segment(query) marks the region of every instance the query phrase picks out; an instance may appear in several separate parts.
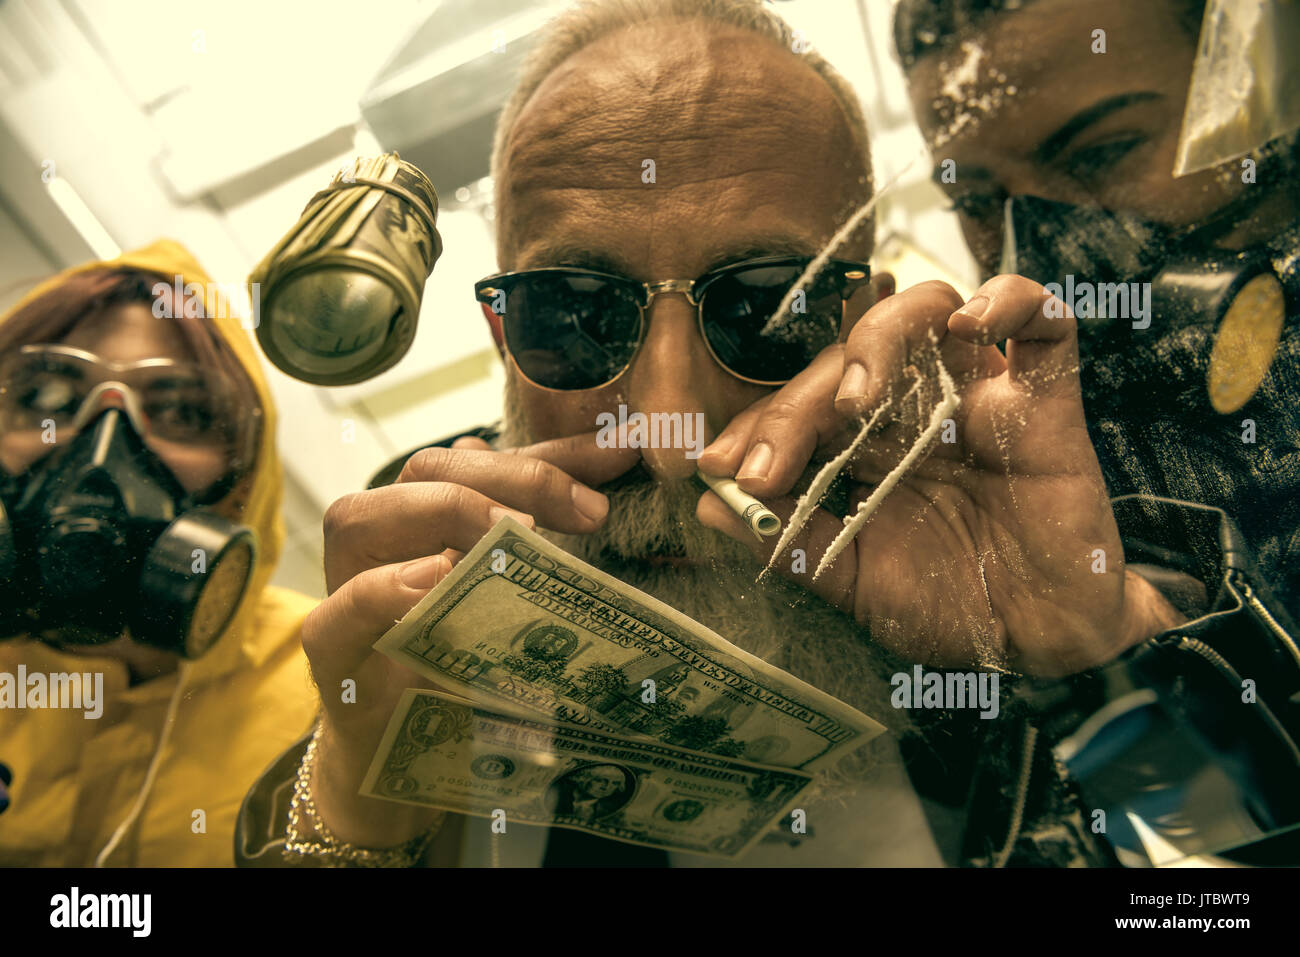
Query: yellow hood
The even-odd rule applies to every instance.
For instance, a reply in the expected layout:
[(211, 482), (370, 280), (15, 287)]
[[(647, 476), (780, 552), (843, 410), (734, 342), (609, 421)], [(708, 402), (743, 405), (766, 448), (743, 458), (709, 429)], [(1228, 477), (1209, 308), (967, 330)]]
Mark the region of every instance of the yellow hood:
[[(243, 797), (260, 772), (308, 728), (320, 704), (300, 642), (300, 623), (316, 602), (293, 592), (266, 586), (281, 551), (282, 531), (279, 514), (282, 480), (275, 447), (276, 425), (274, 408), (252, 344), (237, 318), (212, 318), (211, 322), (250, 377), (263, 410), (263, 428), (251, 473), (236, 486), (246, 504), (240, 520), (255, 531), (260, 549), (252, 580), (230, 627), (209, 652), (169, 673), (131, 685), (126, 665), (117, 659), (74, 655), (25, 637), (0, 643), (0, 673), (76, 673), (102, 675), (101, 715), (91, 720), (75, 707), (55, 706), (0, 712), (0, 758), (13, 770), (12, 804), (0, 820), (0, 866), (170, 866), (231, 865), (235, 821)], [(134, 268), (158, 274), (163, 280), (202, 283), (208, 295), (208, 314), (216, 316), (216, 290), (192, 256), (176, 242), (162, 241), (114, 260), (80, 266), (41, 284), (27, 299), (80, 272), (102, 268)]]
[(42, 281), (0, 319), (2, 327), (20, 308), (74, 276), (91, 271), (130, 268), (156, 273), (170, 285), (180, 276), (182, 285), (198, 282), (205, 291), (205, 313), (223, 341), (235, 355), (254, 386), (264, 416), (247, 501), (239, 521), (254, 530), (258, 544), (258, 557), (250, 583), (235, 618), (218, 643), (199, 660), (200, 666), (191, 680), (210, 679), (236, 668), (242, 660), (256, 664), (269, 649), (259, 648), (258, 635), (248, 627), (260, 594), (267, 585), (279, 559), (284, 535), (280, 511), (283, 480), (276, 447), (277, 415), (253, 342), (228, 304), (219, 303), (218, 289), (190, 252), (176, 241), (164, 239), (111, 260), (85, 263)]

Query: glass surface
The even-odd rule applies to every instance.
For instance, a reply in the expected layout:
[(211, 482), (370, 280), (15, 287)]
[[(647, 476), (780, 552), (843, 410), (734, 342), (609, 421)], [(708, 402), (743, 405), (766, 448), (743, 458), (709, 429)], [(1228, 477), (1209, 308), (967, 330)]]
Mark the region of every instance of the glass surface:
[[(556, 5), (511, 0), (222, 2), (196, 17), (158, 2), (37, 4), (0, 2), (0, 48), (16, 50), (4, 120), (18, 175), (0, 177), (0, 301), (12, 306), (34, 277), (118, 244), (174, 235), (191, 253), (84, 299), (86, 274), (64, 277), (68, 300), (0, 322), (0, 624), (0, 674), (77, 669), (77, 631), (42, 627), (68, 606), (130, 613), (154, 531), (113, 511), (127, 496), (93, 483), (46, 506), (34, 495), (94, 389), (120, 380), (149, 444), (141, 471), (164, 468), (226, 518), (256, 531), (258, 550), (224, 566), (182, 553), (178, 575), (211, 575), (194, 615), (195, 645), (220, 629), (248, 560), (254, 583), (232, 632), (187, 670), (118, 629), (84, 668), (116, 678), (102, 719), (28, 708), (0, 713), (0, 761), (15, 774), (0, 824), (0, 864), (232, 864), (234, 809), (270, 794), (249, 833), (283, 835), (297, 755), (260, 783), (325, 708), (329, 737), (312, 776), (336, 831), (399, 847), (411, 804), (348, 815), (373, 758), (387, 794), (451, 808), (429, 859), (458, 866), (612, 865), (1021, 868), (1300, 865), (1300, 106), (1300, 5), (1286, 0), (754, 0), (747, 15), (782, 17), (763, 38), (695, 16), (618, 26), (529, 84), (511, 128), (498, 130)], [(245, 277), (340, 167), (395, 149), (437, 183), (444, 250), (425, 289), (413, 361), (365, 383), (326, 389), (267, 374), (278, 409), (277, 460), (254, 454), (259, 347), (227, 337), (250, 331), (184, 312), (191, 258), (221, 280)], [(345, 265), (297, 276), (263, 300), (260, 332), (283, 363), (327, 382), (390, 357), (399, 297), (372, 274)], [(770, 265), (716, 278), (691, 306), (676, 284), (645, 302), (641, 284), (708, 275), (757, 258), (821, 256), (870, 264), (870, 280), (843, 291), (818, 278), (773, 322), (799, 271)], [(1056, 874), (1036, 871), (1028, 901), (1008, 895), (996, 920), (1043, 912), (1068, 929), (1099, 915)], [(499, 715), (499, 734), (455, 703), (428, 705), (384, 738), (406, 690), (434, 686)], [(844, 763), (808, 764), (822, 733), (843, 740), (859, 714), (885, 729)], [(574, 275), (501, 282), (502, 299), (471, 292), (478, 277), (560, 268), (618, 274), (625, 285)], [(128, 553), (91, 597), (75, 581), (120, 530)], [(895, 916), (868, 880), (858, 921)], [(796, 801), (767, 805), (796, 772), (816, 777)], [(618, 738), (581, 754), (565, 726)], [(400, 662), (373, 649), (385, 634), (411, 639)], [(141, 718), (139, 741), (110, 749), (128, 714)], [(576, 25), (563, 35), (579, 47), (610, 24)], [(360, 895), (361, 912), (381, 913), (399, 898)], [(393, 220), (396, 256), (420, 231)], [(186, 816), (207, 809), (205, 836)]]

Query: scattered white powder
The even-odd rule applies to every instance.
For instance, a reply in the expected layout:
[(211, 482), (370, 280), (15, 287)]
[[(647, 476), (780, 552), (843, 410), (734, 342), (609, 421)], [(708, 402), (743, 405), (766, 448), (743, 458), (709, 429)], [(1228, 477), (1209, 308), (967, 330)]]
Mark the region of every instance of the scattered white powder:
[(791, 314), (789, 310), (795, 296), (819, 272), (834, 253), (872, 212), (880, 198), (892, 188), (926, 153), (923, 149), (907, 163), (891, 180), (875, 192), (873, 196), (850, 217), (812, 261), (783, 297), (777, 308), (761, 330), (763, 335), (770, 335), (789, 321)]
[[(1006, 74), (991, 66), (981, 72), (986, 53), (980, 45), (970, 40), (964, 40), (959, 49), (962, 61), (943, 62), (944, 79), (939, 95), (933, 100), (932, 105), (940, 117), (947, 117), (947, 123), (935, 133), (930, 144), (932, 150), (940, 148), (984, 119), (993, 116), (1018, 90), (1014, 84), (1008, 84)], [(991, 84), (981, 92), (980, 83), (981, 73)]]
[(978, 81), (980, 64), (984, 55), (983, 49), (971, 40), (963, 40), (960, 49), (965, 58), (961, 64), (955, 67), (945, 64), (945, 78), (941, 91), (942, 95), (955, 103), (964, 103), (968, 98), (965, 88), (973, 86)]

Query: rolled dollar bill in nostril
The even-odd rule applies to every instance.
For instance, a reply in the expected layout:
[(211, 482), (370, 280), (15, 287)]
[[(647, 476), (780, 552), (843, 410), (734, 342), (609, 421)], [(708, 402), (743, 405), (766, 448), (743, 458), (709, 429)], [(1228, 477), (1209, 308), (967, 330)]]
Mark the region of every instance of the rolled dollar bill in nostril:
[(419, 168), (392, 153), (360, 160), (336, 174), (330, 185), (310, 200), (298, 221), (270, 251), (249, 276), (257, 338), (269, 360), (289, 376), (318, 385), (347, 385), (371, 378), (394, 366), (408, 351), (414, 338), (423, 289), (443, 246), (436, 228), (438, 200), (431, 182)]
[(734, 478), (709, 476), (697, 470), (698, 477), (742, 519), (761, 542), (766, 537), (770, 537), (780, 532), (782, 524), (778, 516), (757, 499), (741, 490)]

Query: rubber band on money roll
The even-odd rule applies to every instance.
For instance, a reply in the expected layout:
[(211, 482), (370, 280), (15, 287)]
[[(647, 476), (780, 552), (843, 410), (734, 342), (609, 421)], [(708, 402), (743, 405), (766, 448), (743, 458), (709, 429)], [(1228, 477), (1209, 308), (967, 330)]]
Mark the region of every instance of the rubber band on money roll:
[[(321, 818), (315, 805), (311, 781), (319, 741), (322, 734), (322, 725), (318, 723), (298, 769), (288, 816), (283, 852), (286, 857), (314, 858), (326, 867), (410, 868), (420, 862), (430, 844), (440, 831), (446, 819), (446, 812), (439, 812), (433, 824), (427, 831), (396, 847), (378, 849), (364, 848), (339, 840)], [(309, 831), (304, 835), (303, 826), (304, 818)], [(313, 831), (317, 840), (308, 839)]]
[(415, 193), (396, 184), (367, 177), (353, 176), (346, 179), (338, 179), (312, 197), (309, 206), (333, 192), (340, 190), (367, 187), (378, 188), (405, 200), (423, 219), (428, 230), (436, 235), (436, 216), (422, 200)]

